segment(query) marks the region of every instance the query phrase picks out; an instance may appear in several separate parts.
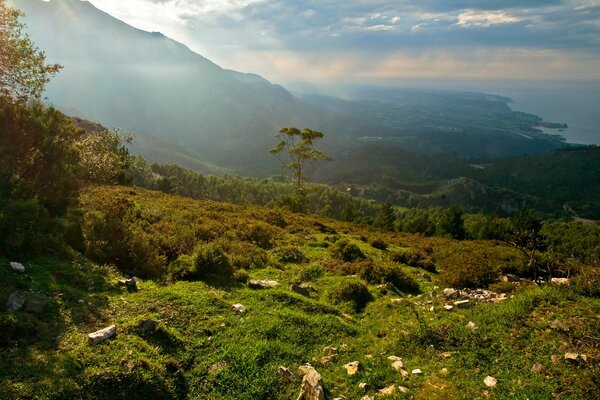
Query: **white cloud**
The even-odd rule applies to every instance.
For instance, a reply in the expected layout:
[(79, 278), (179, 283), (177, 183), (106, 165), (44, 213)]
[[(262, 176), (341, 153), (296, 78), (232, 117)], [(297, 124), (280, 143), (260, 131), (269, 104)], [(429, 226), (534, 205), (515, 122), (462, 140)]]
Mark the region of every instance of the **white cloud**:
[(504, 11), (489, 11), (467, 10), (459, 15), (457, 24), (466, 27), (488, 27), (492, 25), (515, 23), (523, 20), (523, 19), (509, 14)]

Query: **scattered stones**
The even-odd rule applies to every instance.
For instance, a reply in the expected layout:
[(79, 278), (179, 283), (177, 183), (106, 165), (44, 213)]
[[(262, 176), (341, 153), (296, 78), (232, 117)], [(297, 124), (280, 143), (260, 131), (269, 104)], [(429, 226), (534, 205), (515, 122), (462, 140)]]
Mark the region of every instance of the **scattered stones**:
[(278, 374), (282, 377), (288, 380), (292, 380), (295, 379), (295, 374), (288, 368), (283, 366), (279, 366), (277, 370)]
[(381, 396), (385, 396), (394, 394), (396, 392), (396, 388), (395, 385), (391, 385), (378, 391), (378, 395)]
[(568, 278), (552, 278), (551, 281), (552, 284), (561, 285), (569, 285), (570, 283), (570, 279)]
[(25, 307), (25, 311), (31, 313), (37, 314), (41, 314), (45, 307), (48, 302), (48, 297), (42, 294), (38, 293), (33, 293), (28, 295), (26, 300)]
[(564, 356), (565, 360), (566, 360), (571, 363), (578, 365), (580, 365), (584, 364), (587, 360), (587, 356), (582, 354), (570, 353), (566, 353)]
[(279, 282), (272, 280), (252, 280), (248, 282), (248, 286), (253, 289), (264, 289), (273, 288), (279, 285)]
[(450, 305), (447, 304), (442, 307), (447, 311), (451, 311), (454, 307)]
[(13, 312), (17, 311), (23, 307), (27, 300), (27, 293), (22, 291), (13, 291), (9, 296), (7, 300), (6, 309), (7, 307), (7, 312)]
[(535, 373), (541, 373), (543, 370), (543, 365), (539, 363), (537, 363), (532, 366), (531, 371)]
[(137, 283), (136, 279), (132, 278), (130, 279), (121, 279), (118, 281), (118, 285), (126, 287), (128, 290), (135, 291), (139, 288), (137, 288)]
[(422, 374), (422, 371), (419, 369), (414, 369), (410, 372), (414, 375), (418, 375)]
[(324, 365), (328, 365), (332, 363), (337, 355), (335, 354), (331, 355), (323, 356), (320, 361), (321, 364)]
[(452, 288), (445, 288), (443, 291), (443, 293), (446, 299), (457, 298), (460, 296), (460, 291), (457, 290)]
[(232, 310), (238, 313), (243, 313), (245, 310), (245, 306), (239, 303), (237, 304), (232, 305)]
[[(451, 288), (446, 288), (443, 293), (447, 300), (452, 299), (457, 299), (457, 301), (463, 300), (461, 301), (469, 300), (472, 302), (480, 303), (489, 302), (495, 303), (508, 299), (507, 295), (504, 293), (499, 294), (489, 290), (483, 289), (465, 289), (459, 290)], [(459, 305), (469, 304), (465, 302), (457, 304)]]
[(336, 355), (338, 349), (334, 347), (333, 347), (328, 346), (323, 349), (323, 354), (326, 355)]
[(303, 376), (301, 387), (301, 391), (299, 396), (297, 400), (325, 400), (325, 395), (324, 390), (322, 387), (322, 377), (309, 363), (300, 367), (299, 369)]
[(486, 376), (486, 378), (484, 380), (484, 384), (488, 387), (495, 387), (497, 383), (497, 379), (491, 376)]
[(460, 301), (456, 301), (453, 303), (454, 305), (459, 307), (468, 305), (470, 304), (470, 300), (458, 300)]
[(23, 273), (25, 272), (25, 268), (23, 264), (16, 262), (10, 262), (9, 265), (12, 271), (18, 273)]
[(93, 344), (92, 345), (100, 343), (116, 335), (116, 326), (114, 325), (109, 326), (109, 327), (99, 330), (88, 335), (88, 340), (89, 344)]
[(227, 368), (229, 365), (227, 362), (223, 361), (219, 361), (211, 366), (208, 371), (209, 374), (215, 374)]
[(307, 284), (291, 284), (288, 289), (303, 296), (308, 297), (310, 296), (310, 291), (314, 289), (309, 285)]
[(465, 326), (472, 331), (475, 331), (477, 329), (477, 325), (474, 322), (470, 321), (469, 321), (467, 325)]
[(360, 367), (360, 365), (358, 361), (354, 361), (344, 365), (344, 367), (349, 375), (355, 375), (358, 371)]

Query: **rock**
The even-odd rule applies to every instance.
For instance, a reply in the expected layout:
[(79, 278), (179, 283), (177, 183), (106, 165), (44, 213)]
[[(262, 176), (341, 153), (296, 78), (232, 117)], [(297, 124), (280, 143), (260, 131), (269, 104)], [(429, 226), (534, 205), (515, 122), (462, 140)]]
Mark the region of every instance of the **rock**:
[(446, 298), (446, 299), (457, 298), (460, 296), (460, 292), (458, 290), (451, 288), (445, 288), (443, 291), (443, 293)]
[(395, 356), (389, 356), (388, 359), (389, 360), (393, 362), (396, 361), (401, 361), (402, 359), (401, 357)]
[(394, 394), (396, 392), (396, 388), (395, 385), (391, 385), (378, 391), (378, 395), (381, 396), (385, 396)]
[(569, 285), (570, 283), (570, 279), (568, 278), (552, 278), (551, 281), (551, 283), (558, 285)]
[(313, 288), (309, 285), (305, 284), (291, 284), (288, 289), (303, 296), (308, 297), (310, 296), (310, 292)]
[(27, 300), (27, 293), (22, 291), (14, 291), (8, 297), (6, 306), (7, 312), (13, 312), (17, 311), (23, 307)]
[(341, 397), (337, 397), (332, 400), (346, 400), (348, 399), (344, 396), (339, 396)]
[(248, 286), (251, 288), (256, 289), (262, 289), (273, 288), (279, 285), (279, 282), (272, 280), (252, 280), (248, 282)]
[(434, 312), (435, 308), (434, 306), (431, 306), (429, 309), (430, 312)]
[(559, 356), (555, 355), (551, 355), (551, 361), (553, 364), (557, 364), (560, 360)]
[(25, 272), (25, 268), (23, 264), (16, 262), (10, 262), (9, 265), (12, 271), (18, 273), (23, 273)]
[(344, 367), (349, 375), (355, 375), (358, 371), (360, 367), (360, 365), (358, 361), (354, 361), (344, 365)]
[(148, 320), (143, 320), (138, 323), (137, 328), (145, 334), (150, 334), (155, 332), (158, 327), (158, 323), (157, 322), (153, 320), (147, 319)]
[(451, 311), (454, 307), (450, 305), (445, 304), (443, 308), (447, 311)]
[(497, 379), (491, 376), (486, 376), (486, 378), (484, 380), (484, 384), (488, 387), (495, 387), (497, 383)]
[(578, 365), (580, 365), (584, 364), (587, 359), (587, 356), (574, 353), (566, 353), (564, 356), (565, 360), (566, 360), (571, 363)]
[(418, 375), (422, 374), (422, 371), (419, 369), (414, 369), (410, 372), (414, 375)]
[(401, 298), (395, 298), (391, 299), (391, 302), (395, 304), (402, 303), (403, 303), (403, 299)]
[(537, 363), (532, 366), (531, 371), (535, 373), (541, 373), (543, 370), (543, 365), (539, 363)]
[(507, 274), (502, 277), (502, 281), (506, 283), (518, 282), (522, 281), (520, 280), (522, 279), (517, 276), (512, 274)]
[(465, 306), (470, 304), (470, 300), (461, 300), (459, 301), (455, 301), (453, 304), (456, 306)]
[(45, 307), (48, 302), (48, 297), (42, 294), (38, 293), (35, 293), (28, 295), (26, 300), (25, 307), (25, 311), (36, 314), (41, 314)]
[(404, 368), (404, 364), (402, 360), (397, 360), (393, 362), (392, 362), (391, 366), (394, 370), (398, 371)]
[(211, 366), (208, 371), (209, 374), (215, 374), (227, 368), (229, 365), (227, 362), (223, 361), (219, 361)]
[(442, 355), (444, 358), (450, 358), (452, 357), (452, 353), (450, 352), (443, 352)]
[(376, 399), (372, 396), (367, 395), (363, 397), (362, 396), (361, 400), (374, 400)]
[(291, 380), (295, 379), (295, 375), (290, 369), (283, 366), (279, 366), (277, 370), (278, 374), (282, 377), (286, 379)]
[(443, 376), (447, 376), (449, 374), (449, 370), (447, 368), (443, 368), (440, 370), (440, 374)]
[(97, 331), (88, 335), (88, 340), (89, 344), (93, 344), (92, 345), (100, 343), (112, 337), (116, 334), (116, 325), (112, 325), (108, 327)]
[(334, 355), (323, 356), (320, 361), (321, 364), (324, 365), (328, 365), (332, 363), (337, 355), (336, 354), (332, 354)]
[(118, 285), (126, 287), (128, 290), (135, 291), (139, 288), (137, 288), (137, 283), (136, 279), (130, 278), (132, 279), (121, 279), (118, 281)]
[(297, 400), (325, 400), (325, 395), (324, 390), (322, 387), (322, 377), (310, 364), (306, 364), (299, 368), (303, 376), (301, 387), (301, 391), (299, 396)]
[(409, 389), (403, 386), (398, 386), (397, 388), (399, 392), (403, 393), (407, 393), (409, 390)]
[(245, 306), (239, 303), (237, 304), (232, 305), (232, 310), (238, 313), (243, 313), (245, 310)]
[(467, 325), (465, 326), (472, 331), (475, 331), (477, 329), (477, 325), (474, 322), (470, 321), (469, 321)]
[(365, 382), (361, 382), (360, 384), (359, 382), (359, 388), (365, 391), (372, 389), (372, 388), (369, 384)]
[(400, 373), (403, 378), (408, 378), (410, 375), (406, 370), (402, 369), (398, 371), (400, 372)]
[(334, 347), (333, 347), (328, 346), (323, 349), (323, 354), (326, 355), (336, 355), (338, 349)]

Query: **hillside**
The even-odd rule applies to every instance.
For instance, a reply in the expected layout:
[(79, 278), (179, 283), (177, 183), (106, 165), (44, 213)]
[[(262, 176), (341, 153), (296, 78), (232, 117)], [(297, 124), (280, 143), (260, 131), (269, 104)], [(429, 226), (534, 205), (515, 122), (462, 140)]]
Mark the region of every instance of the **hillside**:
[[(516, 250), (491, 242), (462, 242), (372, 230), (336, 221), (249, 206), (193, 200), (127, 187), (90, 187), (80, 195), (84, 253), (99, 263), (75, 254), (62, 259), (22, 256), (25, 273), (11, 272), (6, 258), (0, 259), (1, 301), (24, 292), (25, 307), (15, 312), (0, 312), (0, 389), (5, 399), (42, 398), (289, 399), (299, 395), (302, 377), (297, 366), (310, 362), (321, 375), (326, 398), (344, 396), (353, 400), (395, 386), (388, 399), (549, 398), (590, 399), (598, 392), (598, 298), (586, 297), (585, 281), (574, 280), (571, 286), (536, 285), (529, 281), (491, 285), (495, 294), (484, 292), (487, 301), (475, 300), (475, 293), (441, 291), (465, 265), (471, 265), (470, 277), (478, 276), (476, 265), (483, 260), (495, 280), (502, 269), (518, 267), (522, 261)], [(214, 269), (205, 277), (185, 274), (185, 255), (197, 250), (195, 257), (218, 257), (215, 249), (222, 249), (237, 272), (229, 279)], [(117, 336), (96, 345), (87, 344), (87, 334), (115, 323)], [(164, 275), (156, 280), (139, 279), (134, 288), (117, 285), (124, 271), (142, 276)], [(275, 288), (252, 289), (246, 280), (277, 280)], [(358, 360), (358, 372), (351, 376), (344, 366)], [(468, 305), (442, 308), (471, 295)], [(171, 260), (169, 271), (152, 269), (166, 260)], [(488, 375), (498, 380), (492, 388), (483, 383)], [(571, 361), (565, 358), (565, 352), (585, 355)], [(295, 292), (287, 286), (292, 284), (308, 284)], [(120, 258), (120, 249), (128, 249), (129, 259)], [(244, 312), (232, 310), (233, 304), (243, 304)], [(393, 261), (404, 259), (414, 267)]]

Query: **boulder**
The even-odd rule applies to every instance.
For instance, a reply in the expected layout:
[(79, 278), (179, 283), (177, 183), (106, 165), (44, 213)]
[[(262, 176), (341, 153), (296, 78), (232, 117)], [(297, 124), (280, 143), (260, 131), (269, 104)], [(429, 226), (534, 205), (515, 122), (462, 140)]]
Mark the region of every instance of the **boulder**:
[(360, 367), (360, 365), (358, 361), (354, 361), (344, 365), (344, 367), (349, 375), (355, 375), (358, 371)]
[(272, 280), (252, 280), (248, 282), (248, 286), (253, 289), (262, 289), (273, 288), (279, 285), (279, 282)]
[(486, 378), (484, 380), (484, 384), (488, 387), (495, 387), (497, 383), (497, 379), (491, 376), (486, 376)]
[(99, 330), (88, 335), (88, 340), (89, 344), (93, 344), (92, 345), (100, 343), (116, 335), (116, 326), (114, 325), (109, 326), (109, 327)]
[(309, 363), (298, 368), (303, 375), (301, 386), (301, 391), (299, 396), (297, 400), (325, 400), (325, 395), (324, 390), (322, 386), (322, 377)]
[(48, 302), (48, 297), (42, 294), (38, 293), (33, 293), (28, 295), (25, 305), (25, 311), (36, 314), (41, 314), (45, 307)]
[(13, 272), (19, 273), (23, 273), (25, 272), (25, 268), (23, 264), (16, 262), (11, 262), (10, 261), (9, 266)]
[(238, 313), (243, 313), (245, 310), (245, 306), (241, 304), (237, 303), (239, 304), (233, 304), (232, 306), (232, 310)]
[(303, 296), (308, 297), (310, 296), (310, 292), (313, 288), (309, 285), (307, 284), (291, 284), (288, 289)]
[(27, 293), (22, 291), (13, 291), (9, 296), (7, 300), (6, 309), (7, 307), (7, 312), (13, 312), (17, 311), (22, 308), (25, 304), (27, 300)]

